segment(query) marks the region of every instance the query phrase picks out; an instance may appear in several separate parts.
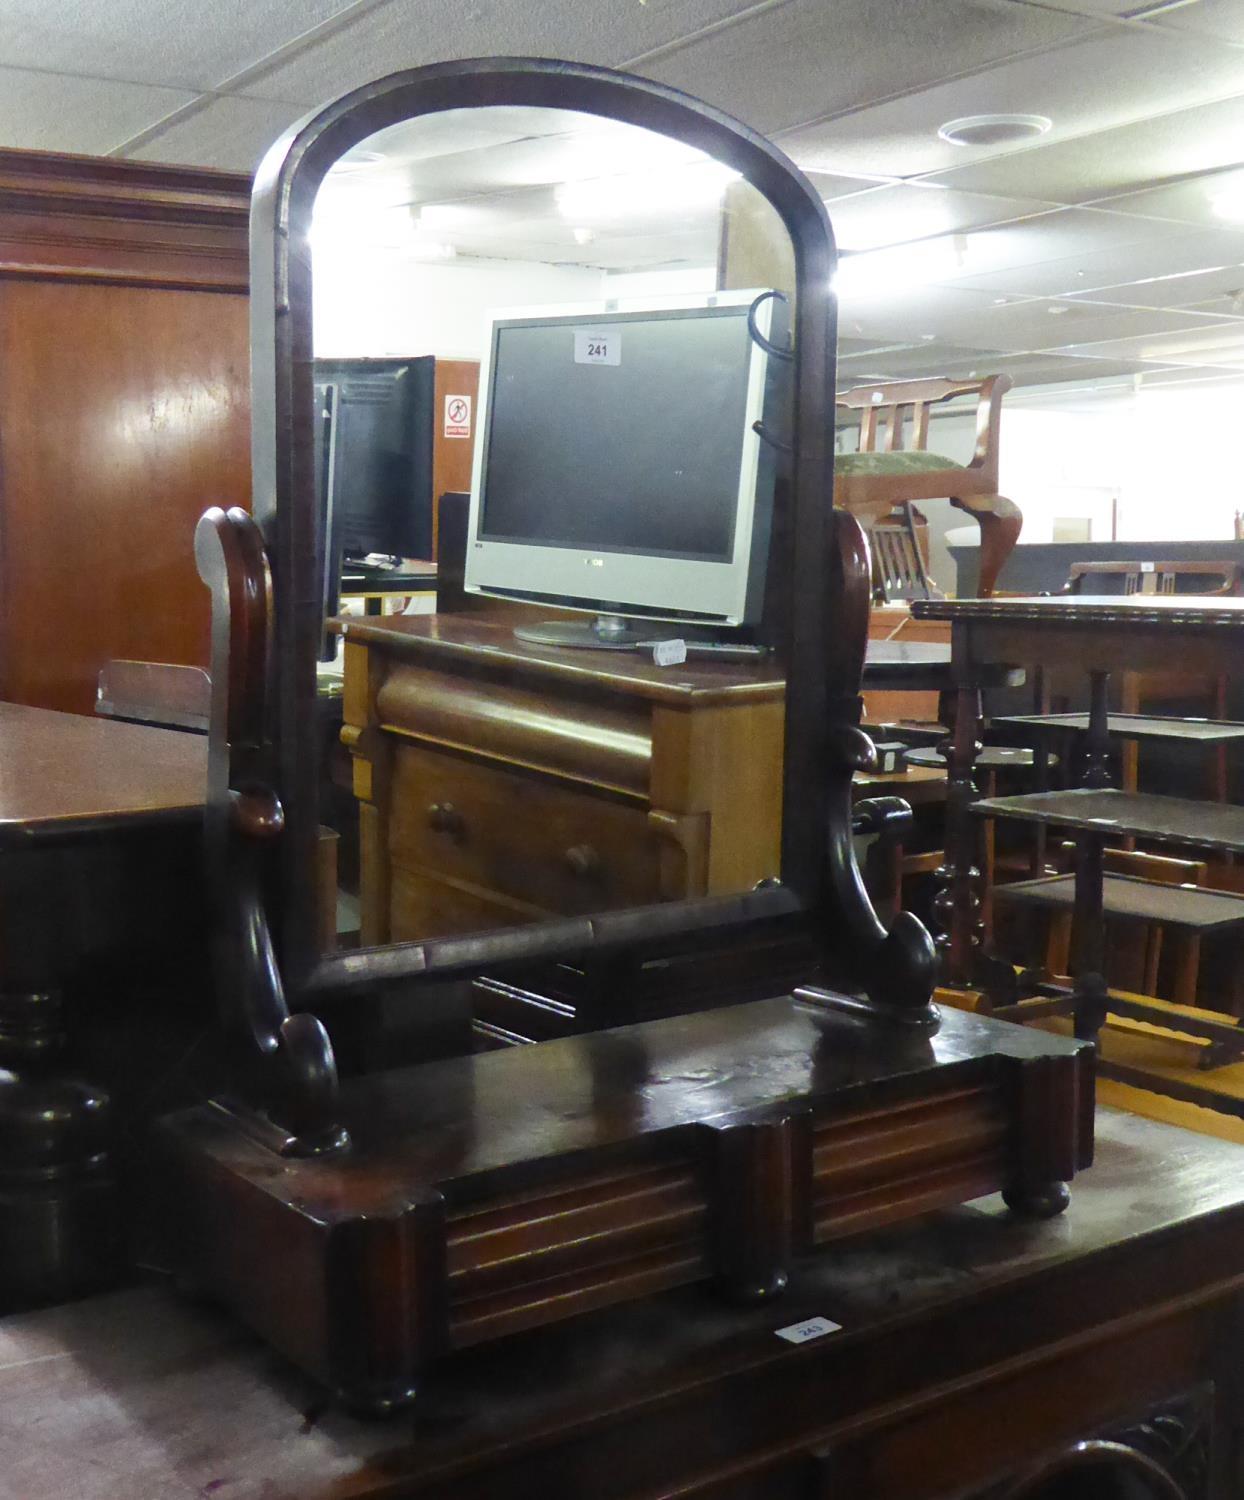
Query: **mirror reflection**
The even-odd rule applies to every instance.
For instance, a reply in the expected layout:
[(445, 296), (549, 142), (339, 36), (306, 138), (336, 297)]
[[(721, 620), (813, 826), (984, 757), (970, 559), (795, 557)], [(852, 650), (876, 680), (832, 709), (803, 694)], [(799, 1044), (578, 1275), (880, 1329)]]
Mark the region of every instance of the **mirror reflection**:
[(313, 220), (315, 424), (325, 623), (320, 680), (325, 736), (320, 817), (337, 880), (325, 879), (324, 945), (378, 945), (749, 889), (779, 871), (784, 672), (772, 645), (771, 534), (789, 460), (793, 251), (775, 210), (736, 174), (687, 145), (630, 125), (556, 109), (488, 108), (418, 118), (372, 136), (336, 163), (319, 192)]

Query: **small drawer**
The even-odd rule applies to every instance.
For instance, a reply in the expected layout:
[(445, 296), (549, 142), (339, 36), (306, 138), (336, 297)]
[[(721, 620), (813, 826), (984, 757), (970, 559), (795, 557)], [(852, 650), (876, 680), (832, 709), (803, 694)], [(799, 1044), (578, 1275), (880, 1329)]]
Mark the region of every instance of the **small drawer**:
[(390, 805), (390, 855), (395, 866), (423, 870), (482, 892), (493, 892), (553, 915), (579, 915), (660, 900), (659, 839), (649, 828), (646, 808), (592, 795), (546, 778), (406, 744), (395, 747)]

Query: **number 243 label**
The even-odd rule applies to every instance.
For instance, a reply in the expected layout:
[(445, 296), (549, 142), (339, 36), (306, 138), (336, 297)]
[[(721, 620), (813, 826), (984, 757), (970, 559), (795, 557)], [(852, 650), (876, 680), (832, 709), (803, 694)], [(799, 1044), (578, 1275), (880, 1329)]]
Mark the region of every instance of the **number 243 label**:
[(576, 363), (618, 366), (621, 361), (621, 346), (620, 331), (616, 330), (575, 330), (574, 359)]

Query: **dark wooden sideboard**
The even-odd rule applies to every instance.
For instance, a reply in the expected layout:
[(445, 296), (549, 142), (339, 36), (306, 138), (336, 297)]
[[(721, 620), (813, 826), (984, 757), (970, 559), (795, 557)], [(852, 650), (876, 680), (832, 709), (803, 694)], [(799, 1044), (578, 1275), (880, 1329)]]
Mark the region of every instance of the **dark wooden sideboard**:
[[(1014, 1219), (994, 1197), (858, 1237), (799, 1265), (782, 1303), (735, 1309), (689, 1287), (465, 1352), (445, 1363), (411, 1414), (367, 1424), (326, 1406), (319, 1391), (229, 1318), (152, 1287), (0, 1323), (0, 1494), (34, 1500), (84, 1493), (136, 1500), (406, 1500), (562, 1500), (1054, 1500), (1236, 1500), (1243, 1491), (1244, 1154), (1239, 1147), (1107, 1110), (1100, 1119), (1098, 1164), (1080, 1180), (1069, 1214), (1043, 1224)], [(1071, 1464), (1081, 1487), (1040, 1488)], [(801, 1343), (780, 1335), (793, 1327), (814, 1335)]]

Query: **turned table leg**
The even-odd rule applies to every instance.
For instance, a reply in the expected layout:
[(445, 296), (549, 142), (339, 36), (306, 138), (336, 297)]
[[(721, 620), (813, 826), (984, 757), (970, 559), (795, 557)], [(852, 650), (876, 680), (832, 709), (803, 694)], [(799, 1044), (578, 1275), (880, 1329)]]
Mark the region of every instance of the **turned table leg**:
[(978, 827), (970, 809), (978, 794), (972, 777), (975, 761), (981, 747), (977, 738), (981, 709), (979, 688), (963, 682), (947, 697), (952, 703), (950, 733), (940, 746), (948, 769), (944, 862), (936, 872), (939, 888), (931, 909), (940, 930), (936, 940), (941, 959), (941, 979), (946, 985), (965, 988), (971, 984), (982, 939), (981, 905), (976, 886), (980, 875), (977, 860)]
[[(1094, 1041), (1107, 1015), (1106, 942), (1103, 893), (1105, 837), (1100, 833), (1084, 830), (1077, 839), (1071, 969), (1076, 983), (1073, 998), (1076, 1037)], [(1090, 673), (1090, 709), (1086, 748), (1084, 785), (1095, 790), (1111, 786), (1109, 762), (1108, 709), (1109, 672), (1100, 670)]]

